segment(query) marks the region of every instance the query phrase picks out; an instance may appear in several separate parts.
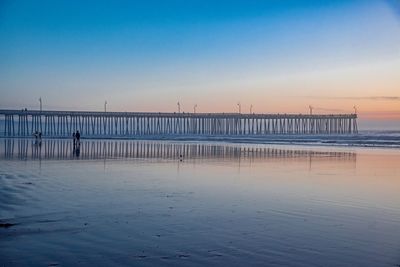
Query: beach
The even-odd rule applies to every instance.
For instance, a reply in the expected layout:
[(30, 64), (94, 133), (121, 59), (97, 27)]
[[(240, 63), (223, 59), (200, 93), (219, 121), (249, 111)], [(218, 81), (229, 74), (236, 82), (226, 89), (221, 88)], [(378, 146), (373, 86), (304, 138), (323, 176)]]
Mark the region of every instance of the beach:
[(16, 1), (0, 1), (0, 267), (83, 266), (107, 267), (122, 266), (195, 266), (400, 267), (400, 0), (380, 1), (111, 1)]
[(272, 266), (276, 265), (305, 266), (395, 266), (400, 264), (400, 197), (398, 193), (400, 189), (400, 153), (397, 149), (381, 148), (305, 146), (260, 144), (233, 144), (218, 142), (188, 142), (145, 140), (82, 140), (78, 157), (70, 140), (43, 140), (40, 146), (30, 139), (2, 139), (0, 149), (0, 248), (0, 265), (5, 266), (190, 266)]

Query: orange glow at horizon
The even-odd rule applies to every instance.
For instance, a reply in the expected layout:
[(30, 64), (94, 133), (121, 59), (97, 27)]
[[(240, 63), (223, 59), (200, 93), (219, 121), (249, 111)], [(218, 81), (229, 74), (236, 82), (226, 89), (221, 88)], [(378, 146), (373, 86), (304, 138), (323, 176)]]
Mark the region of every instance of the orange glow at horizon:
[[(355, 112), (354, 107), (356, 105), (357, 113), (359, 118), (367, 119), (400, 120), (400, 111), (399, 109), (400, 101), (383, 101), (379, 103), (372, 101), (361, 100), (356, 101), (348, 100), (339, 100), (332, 103), (332, 101), (327, 102), (321, 101), (309, 101), (302, 99), (293, 100), (284, 102), (276, 100), (273, 102), (261, 101), (263, 100), (245, 102), (235, 101), (216, 103), (218, 101), (209, 101), (205, 103), (192, 101), (187, 102), (180, 100), (181, 107), (181, 111), (189, 113), (193, 112), (194, 105), (197, 105), (196, 110), (197, 113), (236, 113), (240, 111), (237, 105), (240, 102), (242, 114), (250, 113), (250, 106), (253, 113), (257, 113), (304, 114), (309, 114), (309, 105), (313, 106), (313, 114), (347, 114)], [(176, 103), (168, 103), (168, 105), (157, 105), (157, 107), (152, 108), (147, 105), (138, 105), (134, 107), (124, 109), (124, 111), (171, 112), (177, 112), (177, 108)]]

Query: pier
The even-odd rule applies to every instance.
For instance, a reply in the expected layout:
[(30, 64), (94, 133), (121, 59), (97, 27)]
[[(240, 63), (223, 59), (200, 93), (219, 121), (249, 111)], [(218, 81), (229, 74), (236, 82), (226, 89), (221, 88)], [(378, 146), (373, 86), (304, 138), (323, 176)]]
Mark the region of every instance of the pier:
[(330, 114), (326, 115), (314, 114), (252, 114), (230, 113), (170, 113), (148, 112), (99, 112), (77, 111), (4, 110), (0, 110), (1, 135), (5, 137), (28, 137), (37, 131), (42, 133), (43, 137), (69, 137), (78, 129), (83, 137), (124, 137), (147, 136), (175, 136), (192, 135), (215, 136), (238, 136), (261, 135), (314, 135), (337, 134), (358, 134), (357, 123), (357, 114)]

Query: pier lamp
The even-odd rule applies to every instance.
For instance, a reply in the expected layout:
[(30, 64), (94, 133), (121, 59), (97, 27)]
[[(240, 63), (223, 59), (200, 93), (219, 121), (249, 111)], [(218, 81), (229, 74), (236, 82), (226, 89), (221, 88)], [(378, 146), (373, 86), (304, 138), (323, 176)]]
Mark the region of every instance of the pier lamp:
[(180, 102), (177, 102), (178, 109), (178, 113), (180, 113), (181, 105), (180, 107)]
[(40, 96), (39, 100), (40, 106), (40, 112), (42, 112), (42, 100)]
[(252, 114), (253, 105), (251, 103), (250, 110), (250, 114)]
[(357, 114), (357, 107), (355, 106), (353, 106), (354, 112), (354, 114)]
[(104, 112), (106, 112), (107, 101), (105, 101), (104, 106)]
[(241, 114), (241, 105), (239, 101), (237, 104), (239, 110), (239, 114)]
[(193, 108), (193, 113), (196, 113), (197, 104), (195, 104)]

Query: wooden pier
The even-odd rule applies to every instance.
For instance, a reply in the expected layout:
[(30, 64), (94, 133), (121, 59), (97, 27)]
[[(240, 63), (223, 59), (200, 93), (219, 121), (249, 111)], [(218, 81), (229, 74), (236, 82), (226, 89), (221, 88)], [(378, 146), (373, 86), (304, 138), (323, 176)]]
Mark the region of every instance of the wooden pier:
[(250, 114), (228, 113), (181, 113), (102, 112), (70, 111), (8, 110), (0, 110), (1, 135), (7, 137), (28, 137), (37, 131), (42, 133), (43, 137), (69, 137), (78, 129), (83, 137), (118, 137), (188, 135), (221, 136), (278, 135), (282, 134), (303, 135), (348, 134), (358, 134), (357, 123), (357, 114), (337, 114), (321, 115), (315, 114), (311, 115), (303, 114)]

